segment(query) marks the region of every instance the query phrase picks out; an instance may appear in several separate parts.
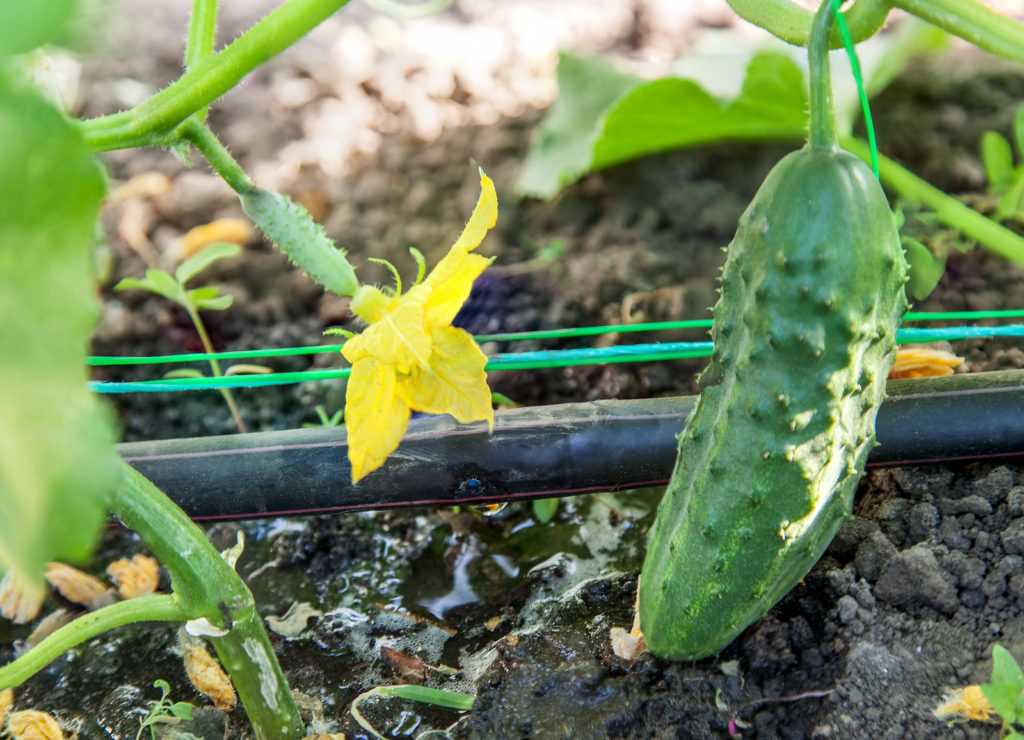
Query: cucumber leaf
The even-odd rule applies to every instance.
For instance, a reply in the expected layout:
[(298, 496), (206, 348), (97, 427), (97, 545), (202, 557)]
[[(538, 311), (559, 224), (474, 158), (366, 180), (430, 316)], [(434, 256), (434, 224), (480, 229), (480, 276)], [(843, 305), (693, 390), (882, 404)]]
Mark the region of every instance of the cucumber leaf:
[(118, 476), (111, 413), (87, 389), (86, 357), (89, 338), (98, 314), (92, 267), (95, 222), (105, 187), (105, 176), (78, 132), (51, 104), (9, 77), (0, 76), (0, 282), (0, 315), (5, 317), (0, 329), (0, 523), (0, 567), (39, 584), (45, 564), (51, 560), (82, 560), (90, 553), (104, 518), (104, 500)]

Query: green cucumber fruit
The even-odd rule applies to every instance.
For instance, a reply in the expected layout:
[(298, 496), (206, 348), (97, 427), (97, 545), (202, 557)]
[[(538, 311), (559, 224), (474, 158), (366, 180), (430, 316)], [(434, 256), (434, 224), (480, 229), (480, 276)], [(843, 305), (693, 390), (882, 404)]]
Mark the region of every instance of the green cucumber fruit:
[(741, 219), (724, 265), (720, 298), (714, 309), (714, 357), (703, 375), (700, 401), (680, 436), (677, 463), (654, 525), (640, 581), (640, 624), (652, 653), (670, 659), (696, 659), (718, 652), (787, 593), (815, 564), (851, 510), (854, 493), (874, 439), (874, 424), (895, 352), (895, 330), (907, 303), (903, 289), (909, 274), (892, 212), (876, 177), (859, 159), (835, 146), (826, 45), (832, 18), (831, 3), (827, 0), (816, 17), (811, 44), (811, 130), (809, 144), (776, 164)]

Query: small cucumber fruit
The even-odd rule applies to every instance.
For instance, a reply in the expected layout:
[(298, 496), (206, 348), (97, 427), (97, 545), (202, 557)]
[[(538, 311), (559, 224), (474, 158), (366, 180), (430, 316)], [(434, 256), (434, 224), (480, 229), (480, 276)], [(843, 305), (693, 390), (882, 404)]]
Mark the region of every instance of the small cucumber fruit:
[(714, 309), (715, 354), (703, 376), (699, 403), (680, 436), (677, 463), (653, 528), (640, 581), (640, 621), (649, 649), (660, 657), (694, 660), (718, 652), (787, 593), (817, 561), (852, 508), (853, 496), (874, 439), (874, 424), (895, 352), (895, 330), (906, 305), (904, 290), (908, 272), (892, 212), (877, 179), (860, 160), (836, 147), (827, 54), (833, 11), (828, 0), (816, 14), (809, 52), (811, 64), (811, 117), (809, 142), (775, 165), (741, 219), (724, 267), (720, 298)]

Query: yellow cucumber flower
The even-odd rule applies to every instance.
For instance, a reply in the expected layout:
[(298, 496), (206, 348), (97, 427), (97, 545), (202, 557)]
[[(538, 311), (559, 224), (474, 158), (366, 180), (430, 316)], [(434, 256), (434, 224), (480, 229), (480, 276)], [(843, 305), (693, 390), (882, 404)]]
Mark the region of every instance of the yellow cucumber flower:
[(402, 294), (400, 282), (392, 296), (373, 286), (361, 286), (353, 298), (352, 311), (370, 326), (344, 344), (341, 353), (353, 365), (346, 392), (345, 418), (348, 438), (348, 452), (354, 483), (381, 466), (398, 445), (407, 428), (412, 411), (450, 415), (460, 422), (486, 421), (493, 429), (494, 415), (485, 370), (486, 358), (468, 332), (450, 325), (469, 296), (474, 281), (494, 260), (472, 253), (497, 221), (498, 207), (493, 182), (481, 171), (481, 194), (471, 216), (458, 240), (429, 275)]

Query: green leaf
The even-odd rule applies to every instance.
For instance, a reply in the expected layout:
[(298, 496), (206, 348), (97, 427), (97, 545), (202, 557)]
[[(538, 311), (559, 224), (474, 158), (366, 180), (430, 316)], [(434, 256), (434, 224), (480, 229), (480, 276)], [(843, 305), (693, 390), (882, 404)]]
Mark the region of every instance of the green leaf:
[(558, 498), (548, 498), (546, 499), (535, 499), (532, 503), (532, 508), (534, 516), (540, 523), (545, 524), (551, 521), (557, 512), (560, 501)]
[(170, 693), (171, 689), (169, 682), (164, 679), (158, 679), (154, 681), (153, 686), (161, 691), (164, 698)]
[(118, 292), (135, 289), (142, 290), (158, 295), (179, 304), (183, 302), (182, 292), (180, 286), (170, 274), (158, 269), (148, 269), (143, 279), (131, 278), (124, 278), (113, 288)]
[(914, 300), (923, 300), (929, 296), (938, 284), (945, 271), (945, 260), (935, 255), (920, 241), (910, 238), (903, 238), (902, 240), (910, 272), (910, 280), (908, 284), (908, 291)]
[(993, 660), (992, 683), (1013, 683), (1024, 690), (1024, 673), (1011, 653), (1000, 645), (996, 644), (992, 650)]
[(563, 187), (575, 180), (591, 168), (593, 146), (599, 134), (603, 114), (622, 94), (640, 82), (637, 78), (619, 72), (601, 58), (588, 58), (562, 53), (559, 60), (557, 78), (560, 94), (540, 125), (519, 177), (516, 187), (520, 194), (543, 198), (551, 197)]
[(606, 114), (602, 131), (594, 145), (592, 168), (599, 169), (651, 153), (727, 140), (799, 139), (804, 136), (806, 125), (806, 100), (802, 71), (789, 57), (774, 53), (761, 53), (752, 58), (739, 97), (724, 106), (693, 81), (679, 78), (666, 78), (636, 86), (616, 102)]
[(1013, 126), (1013, 132), (1019, 158), (1024, 159), (1024, 104), (1017, 109), (1014, 117)]
[(516, 185), (522, 194), (547, 198), (588, 171), (597, 170), (647, 154), (725, 140), (801, 139), (806, 131), (806, 102), (803, 75), (798, 65), (784, 54), (768, 52), (755, 55), (751, 60), (739, 95), (729, 103), (720, 102), (693, 80), (672, 77), (641, 83), (612, 69), (605, 61), (563, 55), (559, 69), (560, 96), (544, 120)]
[(376, 691), (383, 696), (399, 698), (440, 707), (462, 711), (469, 711), (472, 707), (475, 700), (475, 696), (465, 693), (431, 688), (418, 685), (379, 686)]
[(222, 295), (215, 298), (207, 298), (196, 301), (194, 305), (200, 310), (225, 310), (231, 306), (233, 302), (233, 296), (229, 295)]
[(203, 271), (217, 261), (237, 256), (241, 252), (241, 248), (238, 244), (222, 243), (216, 243), (208, 246), (179, 265), (175, 273), (176, 280), (184, 286), (199, 273)]
[(291, 260), (314, 280), (328, 290), (343, 296), (352, 296), (359, 284), (352, 267), (345, 257), (345, 252), (336, 246), (305, 208), (279, 193), (260, 189), (254, 189), (240, 195), (243, 210), (262, 232), (276, 244)]
[(1018, 684), (993, 682), (980, 685), (981, 691), (997, 713), (1008, 723), (1016, 720), (1016, 706), (1021, 693), (1022, 686)]
[(178, 702), (171, 705), (170, 710), (171, 714), (177, 719), (185, 721), (191, 721), (193, 717), (194, 706), (187, 702)]
[(1001, 135), (994, 131), (986, 131), (983, 135), (981, 143), (981, 157), (991, 192), (998, 193), (1003, 191), (1012, 183), (1014, 173), (1012, 152), (1009, 142)]
[(60, 40), (65, 35), (77, 5), (76, 0), (4, 0), (0, 5), (0, 56), (25, 53), (37, 47)]
[(104, 499), (119, 478), (111, 411), (87, 390), (85, 364), (89, 339), (99, 312), (92, 274), (94, 227), (105, 188), (105, 176), (75, 127), (49, 103), (10, 80), (0, 76), (0, 313), (5, 319), (0, 330), (0, 448), (0, 568), (10, 570), (39, 584), (45, 563), (54, 560), (82, 561), (91, 551), (105, 516)]

